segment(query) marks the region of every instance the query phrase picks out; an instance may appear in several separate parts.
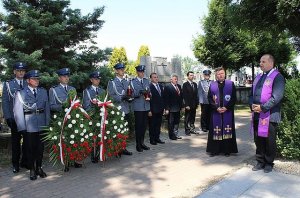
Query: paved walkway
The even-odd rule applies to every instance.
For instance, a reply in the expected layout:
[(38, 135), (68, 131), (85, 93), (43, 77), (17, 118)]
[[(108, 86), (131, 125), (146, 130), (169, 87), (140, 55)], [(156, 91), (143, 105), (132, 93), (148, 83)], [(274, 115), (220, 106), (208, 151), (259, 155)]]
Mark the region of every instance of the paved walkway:
[[(254, 152), (254, 146), (251, 138), (249, 134), (249, 113), (238, 113), (236, 117), (237, 138), (239, 151), (237, 155), (228, 157), (222, 156), (210, 157), (205, 153), (207, 133), (203, 133), (199, 135), (183, 136), (183, 140), (173, 141), (168, 140), (166, 136), (162, 138), (167, 144), (151, 146), (151, 150), (138, 153), (134, 150), (134, 145), (130, 145), (128, 150), (133, 151), (133, 156), (123, 156), (120, 160), (115, 158), (104, 163), (93, 164), (86, 160), (85, 168), (77, 169), (72, 168), (68, 173), (62, 172), (60, 167), (53, 167), (49, 164), (45, 165), (44, 169), (48, 176), (44, 179), (39, 178), (33, 182), (28, 179), (29, 171), (22, 170), (19, 174), (13, 174), (9, 168), (0, 168), (0, 197), (97, 197), (110, 198), (123, 197), (130, 198), (141, 197), (154, 198), (185, 197), (194, 197), (199, 195), (202, 191), (218, 181), (230, 175), (236, 171), (239, 173), (239, 169), (245, 166), (245, 161), (252, 157)], [(204, 195), (211, 192), (205, 191)], [(249, 175), (255, 174), (249, 171)], [(260, 173), (255, 173), (258, 177)], [(243, 181), (248, 182), (248, 178)], [(261, 171), (261, 175), (265, 176)]]

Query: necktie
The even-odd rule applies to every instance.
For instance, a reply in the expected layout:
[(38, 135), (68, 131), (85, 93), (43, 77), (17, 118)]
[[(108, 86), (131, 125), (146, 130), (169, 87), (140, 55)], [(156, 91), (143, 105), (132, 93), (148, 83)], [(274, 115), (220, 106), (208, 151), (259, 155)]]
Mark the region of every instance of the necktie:
[(23, 89), (22, 82), (21, 80), (19, 85), (22, 90), (22, 87)]
[(65, 91), (68, 92), (67, 87), (68, 86), (64, 86)]
[(159, 95), (161, 95), (161, 91), (159, 86), (160, 85), (156, 84), (156, 88), (159, 93)]
[(96, 95), (98, 95), (99, 91), (98, 93), (98, 88), (96, 88)]
[(180, 91), (177, 85), (175, 85), (175, 89), (176, 89), (178, 95), (180, 95)]
[(36, 98), (37, 92), (36, 94), (36, 89), (33, 89), (33, 93)]
[(194, 87), (193, 83), (190, 83), (192, 88), (193, 90), (194, 88)]

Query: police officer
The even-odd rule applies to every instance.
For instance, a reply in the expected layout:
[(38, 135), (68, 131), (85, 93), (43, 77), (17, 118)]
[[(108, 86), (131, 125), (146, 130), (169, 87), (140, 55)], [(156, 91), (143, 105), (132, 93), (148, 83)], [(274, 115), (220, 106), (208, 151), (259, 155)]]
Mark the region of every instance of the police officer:
[[(100, 87), (99, 88), (100, 78), (100, 72), (98, 71), (93, 71), (89, 76), (90, 80), (92, 84), (83, 91), (83, 108), (88, 111), (89, 110), (90, 110), (92, 106), (92, 102), (91, 101), (98, 96), (104, 93), (106, 91)], [(97, 163), (98, 161), (98, 152), (97, 150), (93, 150), (91, 154), (91, 159), (92, 163)]]
[[(49, 92), (49, 96), (50, 110), (53, 112), (59, 112), (63, 110), (62, 107), (63, 107), (62, 104), (67, 101), (68, 97), (68, 92), (71, 90), (77, 90), (72, 86), (68, 85), (69, 81), (70, 69), (68, 68), (63, 68), (56, 71), (56, 72), (58, 75), (59, 84), (50, 88)], [(77, 168), (81, 168), (82, 166), (82, 164), (75, 162), (74, 163), (74, 167)], [(69, 171), (68, 165), (67, 164), (64, 170), (65, 172)]]
[(148, 79), (144, 78), (145, 65), (139, 65), (136, 67), (137, 77), (132, 80), (131, 83), (134, 93), (133, 107), (135, 119), (135, 127), (136, 145), (136, 149), (138, 152), (142, 152), (144, 150), (149, 150), (150, 148), (144, 144), (144, 138), (147, 126), (148, 120), (148, 114), (150, 110), (150, 89), (149, 87), (150, 83)]
[[(107, 89), (109, 95), (112, 99), (114, 103), (120, 106), (121, 106), (121, 112), (122, 110), (125, 114), (125, 120), (129, 122), (129, 115), (130, 109), (129, 107), (130, 97), (126, 95), (127, 89), (130, 86), (128, 81), (124, 79), (124, 75), (125, 65), (121, 63), (117, 63), (114, 67), (116, 75), (117, 76), (113, 79), (109, 81)], [(132, 152), (130, 152), (126, 149), (122, 151), (123, 156), (124, 155), (132, 155)]]
[(210, 70), (205, 70), (204, 69), (203, 74), (204, 79), (200, 81), (199, 82), (198, 86), (199, 102), (201, 106), (201, 128), (203, 132), (207, 132), (209, 131), (210, 119), (210, 107), (208, 99), (208, 92), (211, 82), (210, 78), (211, 72)]
[(26, 73), (25, 77), (27, 80), (28, 85), (21, 90), (16, 92), (16, 97), (14, 105), (14, 116), (17, 124), (18, 132), (24, 132), (24, 140), (26, 143), (26, 151), (28, 160), (28, 164), (30, 171), (30, 180), (37, 180), (37, 175), (43, 178), (47, 177), (46, 173), (42, 170), (42, 163), (44, 147), (43, 139), (43, 128), (49, 125), (50, 117), (50, 109), (48, 99), (47, 91), (43, 88), (38, 87), (39, 83), (39, 70), (33, 70)]
[(27, 86), (27, 82), (23, 80), (26, 68), (27, 67), (25, 63), (21, 62), (18, 62), (13, 65), (13, 71), (15, 76), (16, 77), (4, 83), (3, 87), (2, 100), (2, 106), (4, 118), (5, 118), (8, 126), (10, 127), (11, 131), (12, 156), (13, 173), (18, 173), (20, 165), (23, 167), (27, 168), (26, 159), (25, 145), (23, 140), (22, 149), (22, 155), (21, 164), (19, 164), (21, 152), (21, 141), (23, 134), (19, 132), (18, 131), (13, 112), (13, 105), (16, 91), (20, 90), (24, 87)]

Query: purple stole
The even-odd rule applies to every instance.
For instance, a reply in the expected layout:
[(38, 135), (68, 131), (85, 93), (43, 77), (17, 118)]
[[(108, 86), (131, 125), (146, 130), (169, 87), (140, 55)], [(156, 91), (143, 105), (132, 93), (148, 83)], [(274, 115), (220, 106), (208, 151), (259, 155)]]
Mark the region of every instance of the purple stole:
[[(221, 114), (216, 111), (215, 110), (212, 114), (213, 120), (212, 124), (213, 126), (213, 140), (219, 140), (228, 139), (232, 138), (233, 120), (233, 115), (231, 110), (227, 110), (227, 111), (223, 113), (223, 120), (222, 118), (222, 114)], [(223, 91), (223, 97), (224, 95), (223, 102), (223, 106), (226, 106), (231, 99), (232, 91), (232, 81), (228, 80), (225, 80), (224, 84), (225, 83)], [(219, 97), (220, 99), (219, 92), (218, 83), (219, 82), (215, 81), (211, 83), (210, 88), (215, 104), (217, 104), (217, 107), (220, 107), (220, 102)]]
[[(272, 92), (273, 83), (275, 78), (279, 73), (278, 70), (273, 70), (268, 74), (264, 82), (262, 89), (260, 101), (260, 104), (264, 104), (265, 103), (271, 98)], [(268, 137), (269, 129), (270, 111), (266, 111), (268, 112), (260, 112), (259, 116), (258, 131), (258, 136), (263, 137)], [(255, 93), (255, 89), (257, 84), (262, 76), (262, 74), (259, 74), (255, 79), (253, 85), (253, 94)], [(253, 133), (253, 126), (254, 112), (252, 112), (252, 117), (251, 130)]]

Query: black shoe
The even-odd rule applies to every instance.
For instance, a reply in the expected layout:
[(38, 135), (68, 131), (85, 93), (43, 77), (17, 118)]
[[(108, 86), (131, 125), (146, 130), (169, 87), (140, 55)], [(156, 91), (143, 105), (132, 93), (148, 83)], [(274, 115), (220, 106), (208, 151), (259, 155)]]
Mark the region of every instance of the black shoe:
[(46, 174), (41, 167), (38, 167), (36, 170), (36, 175), (38, 175), (42, 178), (48, 177), (47, 176)]
[(150, 147), (146, 146), (145, 144), (141, 144), (141, 148), (144, 150), (150, 150)]
[(225, 153), (225, 157), (229, 157), (230, 155), (230, 153)]
[(175, 137), (178, 139), (182, 139), (182, 137), (180, 136)]
[(173, 140), (177, 140), (177, 137), (172, 137), (169, 139)]
[(191, 136), (191, 133), (186, 133), (185, 132), (186, 136)]
[(136, 149), (138, 152), (143, 152), (143, 149), (142, 148), (137, 146)]
[(98, 163), (98, 157), (96, 156), (97, 157), (93, 157), (95, 156), (91, 157), (91, 162), (94, 163)]
[(155, 141), (160, 144), (165, 144), (165, 142), (159, 139)]
[(206, 129), (202, 129), (203, 132), (208, 132), (210, 130)]
[(13, 173), (18, 173), (20, 169), (19, 170), (19, 166), (13, 166)]
[(65, 172), (69, 172), (69, 167), (67, 166), (65, 166), (63, 171)]
[(82, 168), (82, 164), (75, 162), (74, 163), (74, 167), (77, 168)]
[(122, 152), (122, 155), (132, 155), (132, 152), (130, 152), (126, 149), (125, 148)]
[(30, 180), (36, 180), (37, 178), (36, 171), (33, 169), (31, 169), (30, 172)]
[(259, 162), (252, 168), (252, 171), (256, 171), (264, 169), (265, 166), (263, 166), (265, 165)]
[(219, 155), (218, 153), (211, 153), (210, 152), (209, 157), (213, 157)]
[(150, 144), (153, 145), (157, 145), (157, 142), (155, 141), (150, 141)]
[(264, 173), (267, 173), (272, 172), (273, 167), (270, 165), (266, 165), (264, 168)]
[(192, 134), (198, 134), (193, 130), (189, 132)]

